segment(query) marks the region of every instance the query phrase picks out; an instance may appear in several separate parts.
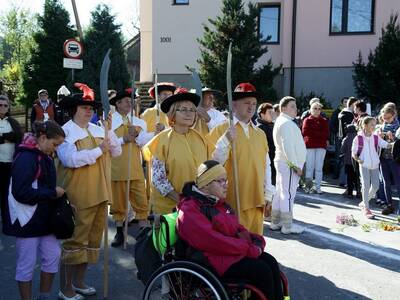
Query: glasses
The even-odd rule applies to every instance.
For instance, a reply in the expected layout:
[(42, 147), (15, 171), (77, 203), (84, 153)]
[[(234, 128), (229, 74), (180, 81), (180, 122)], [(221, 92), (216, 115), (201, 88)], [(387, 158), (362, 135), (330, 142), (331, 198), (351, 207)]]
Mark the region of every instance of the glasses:
[(182, 113), (188, 113), (188, 112), (192, 113), (196, 113), (196, 109), (194, 108), (186, 109), (188, 108), (179, 108), (175, 110)]
[(215, 182), (219, 184), (220, 185), (226, 185), (228, 181), (227, 179), (220, 179), (216, 180), (212, 180)]
[(4, 107), (6, 108), (10, 105), (6, 104), (0, 104), (0, 107)]

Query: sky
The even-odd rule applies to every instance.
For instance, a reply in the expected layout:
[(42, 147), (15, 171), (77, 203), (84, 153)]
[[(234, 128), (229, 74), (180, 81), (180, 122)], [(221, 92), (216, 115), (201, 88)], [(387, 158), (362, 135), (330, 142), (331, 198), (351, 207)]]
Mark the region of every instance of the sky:
[[(139, 17), (139, 10), (138, 8), (139, 0), (75, 0), (81, 25), (84, 28), (88, 26), (90, 22), (90, 12), (99, 4), (105, 4), (111, 7), (111, 11), (116, 17), (116, 22), (122, 25), (121, 29), (126, 41), (135, 36), (137, 32), (133, 25), (139, 26), (138, 15)], [(2, 14), (10, 9), (14, 5), (17, 7), (25, 8), (34, 13), (43, 14), (43, 8), (44, 0), (0, 0), (0, 14)], [(72, 24), (75, 25), (75, 20), (73, 12), (71, 0), (59, 0), (61, 2), (70, 14), (70, 19)]]

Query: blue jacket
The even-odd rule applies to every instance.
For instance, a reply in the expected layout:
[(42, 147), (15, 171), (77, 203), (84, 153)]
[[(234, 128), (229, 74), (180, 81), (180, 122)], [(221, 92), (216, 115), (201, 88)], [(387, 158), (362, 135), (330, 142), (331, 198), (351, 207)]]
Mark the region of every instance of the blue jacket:
[[(31, 219), (25, 226), (21, 227), (17, 219), (12, 225), (7, 200), (7, 205), (8, 214), (6, 214), (6, 220), (3, 220), (3, 232), (8, 235), (19, 237), (35, 237), (48, 235), (53, 232), (50, 226), (50, 217), (53, 210), (53, 204), (56, 197), (56, 172), (53, 159), (32, 145), (21, 144), (17, 149), (11, 171), (12, 187), (11, 191), (16, 201), (29, 205), (38, 205)], [(37, 179), (38, 185), (37, 189), (32, 188), (32, 184), (35, 180), (38, 173), (39, 165), (40, 167), (40, 172)]]

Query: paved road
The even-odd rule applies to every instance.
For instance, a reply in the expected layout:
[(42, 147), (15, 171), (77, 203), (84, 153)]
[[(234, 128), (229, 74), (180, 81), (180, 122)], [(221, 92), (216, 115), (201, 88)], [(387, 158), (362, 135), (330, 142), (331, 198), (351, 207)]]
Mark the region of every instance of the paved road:
[[(266, 224), (264, 233), (267, 240), (267, 250), (275, 256), (281, 264), (290, 281), (291, 299), (298, 300), (345, 299), (400, 299), (400, 232), (388, 232), (378, 231), (374, 229), (370, 232), (364, 232), (360, 226), (354, 227), (342, 227), (335, 223), (336, 215), (342, 213), (351, 213), (361, 224), (366, 223), (373, 225), (376, 221), (368, 221), (363, 218), (357, 207), (357, 201), (344, 200), (339, 194), (341, 190), (327, 186), (322, 189), (328, 193), (321, 195), (309, 195), (299, 194), (296, 200), (295, 211), (295, 218), (307, 228), (305, 233), (299, 236), (286, 236), (270, 231)], [(135, 264), (132, 256), (134, 239), (130, 237), (128, 251), (110, 248), (110, 300), (129, 300), (139, 299), (144, 286), (135, 277)], [(14, 281), (15, 255), (14, 239), (0, 235), (0, 300), (11, 300), (18, 299), (17, 289)], [(98, 290), (100, 294), (86, 299), (103, 299), (101, 295), (103, 265), (91, 266), (88, 271), (88, 283), (93, 284)], [(39, 265), (35, 277), (35, 292), (38, 288)], [(58, 278), (54, 286), (53, 296), (55, 300), (58, 288)], [(113, 236), (115, 231), (110, 218), (110, 240)], [(129, 230), (132, 237), (135, 233), (137, 228), (133, 226)]]

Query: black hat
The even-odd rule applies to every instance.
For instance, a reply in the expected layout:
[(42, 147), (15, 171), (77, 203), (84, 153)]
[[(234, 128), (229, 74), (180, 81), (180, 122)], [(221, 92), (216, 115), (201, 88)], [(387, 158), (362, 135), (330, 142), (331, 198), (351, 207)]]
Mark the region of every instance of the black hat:
[[(126, 97), (127, 97), (131, 98), (132, 94), (132, 88), (128, 88), (122, 91), (117, 92), (117, 94), (109, 100), (110, 104), (115, 106), (117, 101), (122, 99)], [(136, 93), (137, 90), (135, 88), (134, 99), (135, 99), (139, 96)]]
[[(162, 91), (167, 90), (171, 91), (173, 94), (177, 88), (173, 83), (169, 82), (161, 82), (157, 84), (157, 91), (159, 95)], [(149, 88), (148, 92), (151, 98), (155, 99), (155, 85), (153, 85), (153, 86)]]
[(262, 98), (260, 93), (256, 91), (256, 89), (252, 84), (248, 83), (241, 83), (239, 84), (238, 84), (232, 94), (232, 100), (234, 101), (242, 99), (248, 97), (254, 97), (258, 99)]
[(101, 102), (97, 101), (95, 101), (95, 98), (94, 91), (85, 84), (81, 83), (75, 83), (74, 86), (81, 90), (84, 93), (78, 93), (74, 94), (71, 96), (63, 96), (59, 102), (59, 104), (62, 108), (67, 109), (82, 105), (89, 105), (94, 107), (95, 108), (101, 107)]
[(221, 91), (217, 90), (207, 87), (203, 87), (202, 90), (202, 92), (203, 94), (208, 92), (210, 93), (217, 94), (221, 94)]
[(200, 101), (200, 97), (194, 93), (190, 93), (187, 89), (183, 88), (177, 88), (174, 94), (163, 100), (160, 107), (161, 107), (162, 112), (167, 113), (168, 113), (169, 110), (172, 104), (179, 101), (189, 101), (191, 102), (197, 107)]

